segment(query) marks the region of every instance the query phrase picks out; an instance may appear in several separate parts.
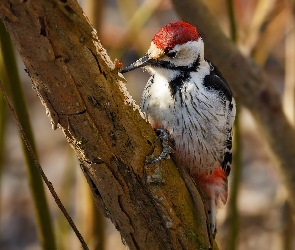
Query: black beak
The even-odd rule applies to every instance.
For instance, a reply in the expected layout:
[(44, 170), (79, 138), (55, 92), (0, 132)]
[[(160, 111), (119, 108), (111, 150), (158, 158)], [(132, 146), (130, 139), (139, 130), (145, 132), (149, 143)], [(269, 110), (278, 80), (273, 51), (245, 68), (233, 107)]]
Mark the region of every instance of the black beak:
[(124, 73), (128, 72), (137, 68), (143, 67), (147, 65), (151, 64), (152, 58), (151, 60), (147, 54), (146, 55), (139, 59), (138, 60), (127, 67), (120, 71), (120, 73)]

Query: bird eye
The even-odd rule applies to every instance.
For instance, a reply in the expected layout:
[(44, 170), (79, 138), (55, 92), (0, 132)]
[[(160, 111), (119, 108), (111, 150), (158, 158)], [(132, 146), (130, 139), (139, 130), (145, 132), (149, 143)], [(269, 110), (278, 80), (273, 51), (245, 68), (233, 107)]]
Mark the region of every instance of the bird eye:
[(168, 57), (173, 58), (175, 57), (177, 53), (175, 52), (177, 51), (165, 51), (165, 53)]

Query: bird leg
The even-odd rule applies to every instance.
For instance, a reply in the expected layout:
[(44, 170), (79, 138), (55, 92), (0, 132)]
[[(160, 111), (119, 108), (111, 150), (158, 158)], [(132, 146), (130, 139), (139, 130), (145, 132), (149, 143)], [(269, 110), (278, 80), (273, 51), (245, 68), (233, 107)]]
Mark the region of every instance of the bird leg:
[(169, 159), (170, 157), (170, 153), (173, 153), (174, 150), (173, 149), (169, 144), (169, 135), (167, 131), (163, 129), (156, 129), (157, 137), (155, 140), (155, 143), (157, 140), (161, 140), (163, 149), (159, 156), (155, 158), (153, 158), (150, 156), (147, 157), (146, 164), (152, 164), (158, 162), (164, 158)]

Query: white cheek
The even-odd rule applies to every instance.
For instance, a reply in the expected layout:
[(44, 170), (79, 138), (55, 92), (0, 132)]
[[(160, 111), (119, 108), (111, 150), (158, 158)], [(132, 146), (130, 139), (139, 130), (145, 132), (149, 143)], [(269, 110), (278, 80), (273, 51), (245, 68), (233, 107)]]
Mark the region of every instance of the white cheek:
[(178, 66), (184, 66), (189, 65), (193, 62), (194, 62), (197, 57), (198, 57), (199, 53), (199, 51), (195, 50), (191, 49), (193, 50), (184, 49), (186, 50), (179, 51), (179, 52), (175, 61), (173, 61), (174, 64)]
[(199, 41), (190, 41), (184, 44), (180, 45), (176, 45), (174, 48), (175, 51), (178, 51), (177, 55), (173, 61), (172, 59), (173, 64), (177, 66), (187, 66), (191, 65), (199, 56), (200, 61), (204, 61), (204, 45), (202, 39), (197, 40)]

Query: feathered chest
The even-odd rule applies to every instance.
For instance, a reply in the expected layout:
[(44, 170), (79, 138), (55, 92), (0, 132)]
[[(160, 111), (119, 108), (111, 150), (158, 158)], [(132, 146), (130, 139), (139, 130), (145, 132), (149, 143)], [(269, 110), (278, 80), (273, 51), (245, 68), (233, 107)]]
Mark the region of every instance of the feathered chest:
[(226, 141), (231, 131), (233, 120), (233, 101), (228, 99), (222, 92), (215, 88), (209, 87), (204, 84), (205, 76), (201, 77), (195, 72), (193, 72), (185, 78), (174, 78), (174, 81), (168, 82), (166, 78), (161, 75), (156, 75), (152, 76), (147, 84), (143, 93), (141, 107), (143, 111), (147, 114), (150, 122), (154, 128), (162, 128), (168, 131), (175, 144), (176, 151), (175, 155), (182, 163), (199, 166), (211, 170), (218, 164), (220, 165), (223, 160), (223, 155)]

